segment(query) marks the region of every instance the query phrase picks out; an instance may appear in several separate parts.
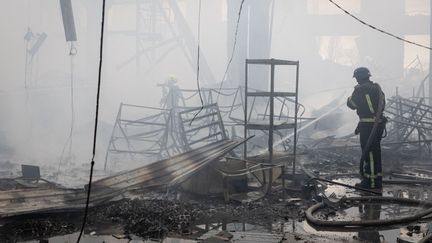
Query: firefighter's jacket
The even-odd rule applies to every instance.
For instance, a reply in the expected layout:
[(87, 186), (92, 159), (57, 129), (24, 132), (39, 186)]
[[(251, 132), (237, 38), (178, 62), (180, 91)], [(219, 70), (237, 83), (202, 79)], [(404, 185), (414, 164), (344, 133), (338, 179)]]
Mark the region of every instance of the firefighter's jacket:
[[(374, 83), (370, 81), (366, 81), (356, 86), (352, 94), (347, 101), (347, 106), (352, 109), (356, 111), (360, 119), (360, 122), (369, 122), (373, 123), (374, 122), (377, 111), (379, 105), (380, 93), (381, 91), (383, 102), (385, 102), (385, 96), (378, 84)], [(384, 109), (385, 103), (383, 103), (383, 111)]]

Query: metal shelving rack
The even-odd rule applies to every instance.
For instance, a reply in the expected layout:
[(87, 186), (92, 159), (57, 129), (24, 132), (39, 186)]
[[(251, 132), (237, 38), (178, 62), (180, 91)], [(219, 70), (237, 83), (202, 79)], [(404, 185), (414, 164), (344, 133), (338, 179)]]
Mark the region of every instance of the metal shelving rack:
[[(244, 126), (244, 137), (247, 138), (248, 130), (257, 130), (268, 131), (269, 137), (268, 141), (269, 163), (273, 164), (273, 134), (274, 130), (283, 129), (294, 129), (293, 162), (293, 176), (295, 176), (296, 158), (297, 133), (298, 93), (299, 71), (299, 61), (292, 61), (276, 59), (246, 59), (245, 66), (245, 81)], [(248, 69), (250, 64), (257, 65), (270, 65), (270, 92), (263, 91), (257, 92), (249, 92), (248, 87)], [(275, 66), (282, 65), (296, 66), (296, 77), (295, 92), (275, 92), (274, 88)], [(248, 97), (268, 97), (270, 100), (269, 124), (263, 124), (249, 123), (250, 117), (248, 114)], [(274, 124), (274, 97), (295, 97), (295, 108), (294, 123)], [(247, 141), (244, 144), (244, 159), (247, 159)]]

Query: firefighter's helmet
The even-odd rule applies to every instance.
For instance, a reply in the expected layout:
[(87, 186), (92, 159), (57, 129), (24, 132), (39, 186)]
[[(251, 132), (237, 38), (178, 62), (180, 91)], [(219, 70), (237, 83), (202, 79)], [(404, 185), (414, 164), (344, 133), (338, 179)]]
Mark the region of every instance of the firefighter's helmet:
[(359, 67), (354, 70), (353, 76), (354, 78), (362, 80), (365, 79), (369, 78), (371, 75), (369, 69), (365, 67)]

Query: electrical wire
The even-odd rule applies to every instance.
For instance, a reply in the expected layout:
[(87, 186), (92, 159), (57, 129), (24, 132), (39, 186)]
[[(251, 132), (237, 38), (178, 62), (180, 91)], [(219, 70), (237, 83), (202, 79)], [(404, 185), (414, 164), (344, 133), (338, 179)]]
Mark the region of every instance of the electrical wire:
[(74, 81), (74, 58), (77, 54), (77, 50), (73, 42), (72, 43), (71, 41), (69, 54), (70, 58), (70, 93), (71, 117), (71, 125), (69, 135), (63, 147), (61, 155), (59, 160), (58, 169), (56, 175), (57, 179), (60, 173), (60, 168), (63, 161), (64, 154), (66, 150), (66, 148), (69, 144), (69, 150), (68, 155), (70, 159), (72, 153), (73, 135), (74, 125), (75, 121), (74, 102), (74, 89), (73, 85)]
[(28, 67), (29, 61), (28, 62), (29, 57), (28, 59), (29, 49), (29, 41), (31, 40), (26, 40), (25, 53), (25, 65), (24, 72), (25, 70), (24, 75), (24, 86), (27, 92), (28, 85), (27, 82), (28, 71)]
[(25, 100), (25, 105), (27, 109), (28, 100), (29, 96), (28, 91), (28, 85), (29, 61), (29, 41), (31, 40), (27, 40), (26, 43), (25, 52), (26, 52), (25, 56), (24, 79), (24, 86), (26, 99)]
[(93, 173), (95, 161), (94, 162), (96, 151), (97, 132), (98, 128), (99, 107), (101, 80), (102, 69), (103, 51), (104, 24), (105, 18), (105, 0), (102, 0), (102, 13), (101, 28), (100, 45), (98, 78), (98, 82), (96, 100), (95, 122), (93, 142), (93, 146), (90, 171), (89, 182), (87, 188), (87, 196), (86, 203), (83, 220), (82, 225), (79, 236), (78, 235), (77, 243), (79, 243), (81, 238), (84, 231), (85, 226), (88, 212), (89, 202), (91, 193), (91, 189)]
[(201, 0), (199, 0), (198, 15), (197, 37), (197, 63), (196, 77), (196, 81), (199, 97), (201, 102), (201, 106), (200, 110), (196, 113), (190, 122), (189, 125), (190, 126), (193, 122), (198, 114), (202, 111), (204, 107), (204, 103), (201, 92), (199, 79), (200, 69), (200, 35), (201, 15)]
[(240, 20), (244, 2), (246, 0), (242, 0), (240, 4), (236, 25), (234, 37), (234, 41), (233, 46), (231, 53), (230, 58), (227, 65), (218, 90), (219, 90), (218, 93), (217, 97), (216, 102), (218, 102), (219, 96), (219, 92), (220, 94), (223, 84), (228, 72), (234, 56), (237, 43), (238, 31)]
[(332, 0), (327, 0), (331, 3), (348, 15), (356, 20), (362, 24), (375, 30), (382, 33), (399, 40), (416, 46), (430, 50), (432, 50), (432, 48), (415, 42), (408, 40), (391, 33), (372, 25), (367, 23), (354, 15), (336, 3)]

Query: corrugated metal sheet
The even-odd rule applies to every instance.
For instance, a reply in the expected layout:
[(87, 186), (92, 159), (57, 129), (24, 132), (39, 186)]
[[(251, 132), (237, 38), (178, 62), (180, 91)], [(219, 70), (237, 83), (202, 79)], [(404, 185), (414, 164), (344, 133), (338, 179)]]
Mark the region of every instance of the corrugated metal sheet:
[[(168, 186), (180, 183), (192, 175), (211, 162), (221, 157), (242, 143), (242, 141), (222, 140), (185, 153), (132, 170), (121, 173), (93, 182), (92, 187), (92, 193), (90, 201), (92, 206), (111, 199), (130, 189), (154, 187), (159, 186)], [(0, 191), (0, 217), (6, 217), (16, 215), (43, 212), (64, 211), (75, 210), (85, 207), (86, 191), (82, 189), (75, 190), (58, 188), (54, 189), (31, 188), (15, 190)]]

